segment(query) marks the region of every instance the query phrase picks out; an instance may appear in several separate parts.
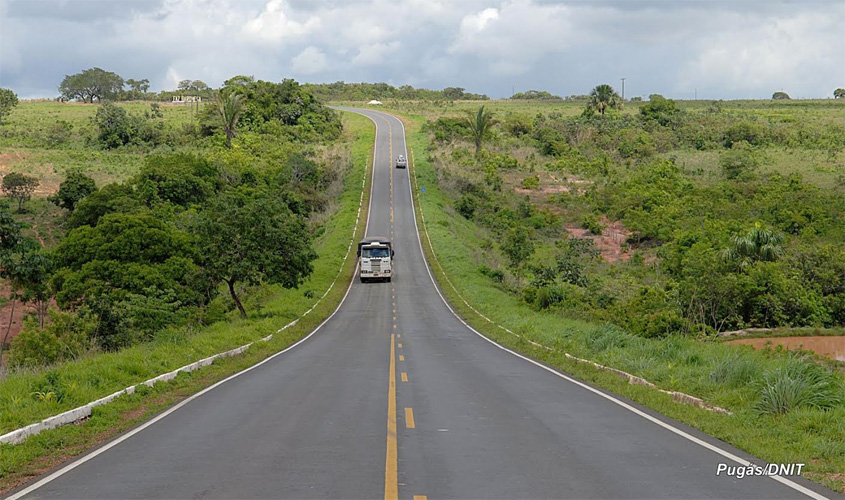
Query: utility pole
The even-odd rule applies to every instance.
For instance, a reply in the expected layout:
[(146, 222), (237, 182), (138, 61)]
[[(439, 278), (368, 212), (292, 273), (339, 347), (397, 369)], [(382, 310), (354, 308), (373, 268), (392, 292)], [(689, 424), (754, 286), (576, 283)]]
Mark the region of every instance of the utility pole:
[(626, 78), (621, 78), (622, 86), (622, 91), (621, 96), (623, 103), (625, 99), (625, 82)]

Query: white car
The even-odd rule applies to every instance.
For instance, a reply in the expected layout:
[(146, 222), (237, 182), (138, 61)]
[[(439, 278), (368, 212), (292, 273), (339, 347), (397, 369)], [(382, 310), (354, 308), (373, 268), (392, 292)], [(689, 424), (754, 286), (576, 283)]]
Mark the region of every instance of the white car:
[(407, 166), (407, 161), (404, 156), (405, 155), (399, 155), (396, 160), (396, 167), (399, 168), (406, 168)]

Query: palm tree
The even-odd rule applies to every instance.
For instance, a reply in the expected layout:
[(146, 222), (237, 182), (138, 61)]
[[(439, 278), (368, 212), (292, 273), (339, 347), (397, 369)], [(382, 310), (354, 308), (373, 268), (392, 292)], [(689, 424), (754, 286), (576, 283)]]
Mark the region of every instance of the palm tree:
[(609, 84), (602, 84), (595, 87), (591, 92), (588, 107), (598, 111), (603, 117), (607, 108), (618, 109), (622, 109), (622, 100), (618, 93)]
[(731, 248), (725, 250), (724, 255), (726, 259), (737, 263), (741, 269), (745, 269), (750, 264), (757, 261), (765, 261), (769, 262), (777, 260), (784, 252), (783, 245), (784, 235), (764, 228), (758, 221), (749, 232), (742, 236), (738, 235), (733, 236)]
[(476, 157), (480, 152), (483, 139), (489, 135), (492, 126), (494, 122), (493, 117), (493, 113), (489, 111), (485, 111), (485, 107), (481, 106), (476, 114), (474, 118), (468, 118), (467, 121), (469, 127), (476, 146)]
[(227, 148), (231, 148), (231, 140), (236, 134), (236, 130), (238, 121), (242, 112), (244, 99), (242, 95), (235, 92), (233, 92), (224, 97), (218, 95), (217, 104), (217, 110), (222, 123), (223, 129), (226, 135), (226, 144)]

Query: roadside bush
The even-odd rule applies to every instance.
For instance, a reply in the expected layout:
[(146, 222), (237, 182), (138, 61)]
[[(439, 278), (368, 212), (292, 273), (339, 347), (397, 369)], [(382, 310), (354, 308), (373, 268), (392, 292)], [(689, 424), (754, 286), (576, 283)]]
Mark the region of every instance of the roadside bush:
[(785, 414), (795, 409), (802, 408), (832, 409), (842, 403), (842, 396), (845, 391), (840, 381), (828, 370), (801, 356), (794, 356), (777, 369), (765, 373), (761, 390), (761, 398), (755, 407), (762, 414)]
[(9, 361), (12, 366), (19, 367), (36, 367), (77, 358), (91, 351), (95, 346), (91, 339), (94, 331), (95, 324), (75, 314), (50, 310), (48, 314), (50, 319), (44, 329), (38, 327), (37, 322), (28, 320), (19, 334), (13, 339), (9, 353)]

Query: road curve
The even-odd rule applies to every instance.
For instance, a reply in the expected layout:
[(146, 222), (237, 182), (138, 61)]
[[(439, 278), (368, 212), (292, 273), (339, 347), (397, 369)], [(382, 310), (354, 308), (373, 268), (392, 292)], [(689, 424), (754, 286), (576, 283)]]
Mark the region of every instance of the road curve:
[[(764, 463), (715, 439), (624, 400), (564, 378), (552, 370), (526, 361), (480, 337), (452, 314), (429, 276), (417, 235), (408, 170), (392, 168), (392, 158), (406, 152), (402, 122), (387, 114), (369, 110), (350, 110), (369, 116), (377, 126), (373, 183), (367, 235), (392, 235), (397, 253), (393, 283), (353, 283), (342, 305), (317, 333), (297, 347), (205, 393), (141, 431), (127, 437), (103, 453), (93, 452), (61, 469), (66, 472), (33, 488), (18, 491), (26, 498), (409, 498), (420, 496), (435, 498), (774, 498), (838, 497), (836, 493), (799, 478), (789, 478), (794, 486), (764, 477), (733, 478), (715, 475), (719, 463), (736, 465), (715, 450)], [(662, 426), (630, 410), (631, 406), (659, 421)]]

